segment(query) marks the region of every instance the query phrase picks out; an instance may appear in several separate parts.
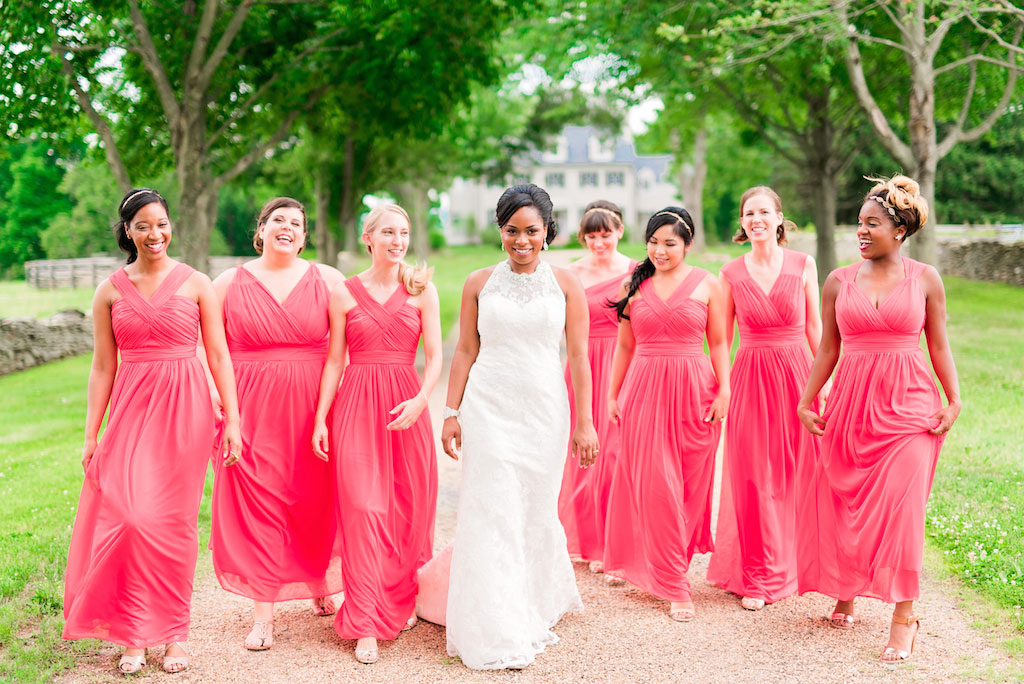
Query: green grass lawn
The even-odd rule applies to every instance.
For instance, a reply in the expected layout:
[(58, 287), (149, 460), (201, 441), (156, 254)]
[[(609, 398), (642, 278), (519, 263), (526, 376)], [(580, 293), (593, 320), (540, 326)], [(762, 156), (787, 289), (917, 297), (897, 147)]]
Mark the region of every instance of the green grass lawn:
[[(947, 440), (940, 459), (927, 519), (930, 558), (938, 557), (965, 588), (962, 600), (995, 607), (986, 613), (988, 624), (1014, 625), (1013, 635), (1002, 639), (1010, 652), (1024, 653), (1024, 424), (1024, 338), (1024, 288), (947, 278), (949, 329), (962, 384), (964, 412)], [(0, 681), (46, 682), (73, 664), (75, 652), (93, 648), (60, 641), (62, 582), (67, 547), (81, 483), (80, 455), (90, 357), (80, 356), (0, 378), (0, 646)], [(432, 260), (446, 332), (454, 325), (463, 281), (469, 271), (501, 260), (497, 247), (449, 248)], [(14, 299), (22, 316), (59, 310), (82, 291), (43, 293), (30, 304), (19, 283), (0, 283), (4, 316)], [(692, 261), (716, 272), (726, 255), (742, 253), (743, 247), (730, 247), (719, 254), (696, 255)], [(200, 519), (201, 540), (209, 537), (209, 496), (205, 497)], [(644, 254), (641, 244), (623, 248), (634, 258)], [(78, 299), (88, 305), (89, 295)]]

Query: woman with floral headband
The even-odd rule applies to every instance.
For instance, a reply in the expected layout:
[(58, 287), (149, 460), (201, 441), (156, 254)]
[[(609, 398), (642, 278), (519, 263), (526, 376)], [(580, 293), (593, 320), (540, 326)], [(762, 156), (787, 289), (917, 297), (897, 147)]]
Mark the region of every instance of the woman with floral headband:
[[(621, 286), (618, 301), (613, 304), (620, 319), (608, 398), (609, 418), (620, 423), (620, 449), (609, 495), (603, 570), (669, 602), (669, 617), (681, 623), (696, 618), (687, 573), (692, 554), (712, 551), (711, 509), (715, 454), (729, 401), (729, 354), (725, 331), (725, 303), (719, 280), (705, 270), (685, 264), (685, 256), (693, 240), (693, 221), (685, 209), (670, 206), (652, 216), (646, 227), (647, 257)], [(706, 339), (711, 358), (702, 350)]]
[[(840, 629), (854, 628), (854, 598), (864, 595), (895, 604), (888, 643), (880, 658), (885, 663), (898, 663), (911, 655), (920, 625), (912, 606), (918, 595), (923, 552), (925, 509), (942, 441), (962, 410), (957, 375), (946, 335), (945, 292), (936, 269), (900, 255), (900, 247), (927, 222), (928, 207), (915, 180), (898, 175), (890, 180), (877, 180), (859, 211), (857, 234), (863, 261), (831, 272), (823, 288), (823, 331), (821, 343), (797, 410), (806, 429), (822, 437), (820, 458), (799, 516), (804, 523), (798, 543), (799, 591), (817, 591), (837, 599), (829, 624)], [(838, 361), (834, 384), (822, 416), (811, 405)], [(921, 331), (925, 331), (931, 363), (949, 403), (944, 408), (919, 343)]]
[[(590, 252), (567, 268), (578, 275), (585, 289), (590, 318), (588, 355), (593, 381), (593, 413), (602, 455), (591, 468), (580, 468), (579, 460), (570, 449), (566, 459), (558, 502), (559, 517), (566, 532), (569, 553), (572, 558), (589, 562), (591, 571), (600, 572), (602, 568), (607, 501), (618, 445), (618, 425), (610, 421), (607, 414), (607, 391), (618, 325), (615, 310), (606, 306), (609, 300), (615, 298), (622, 281), (637, 265), (636, 261), (620, 253), (617, 246), (624, 233), (621, 209), (611, 202), (599, 200), (587, 205), (576, 237)], [(565, 377), (570, 399), (571, 421), (575, 422), (574, 395), (568, 367)]]

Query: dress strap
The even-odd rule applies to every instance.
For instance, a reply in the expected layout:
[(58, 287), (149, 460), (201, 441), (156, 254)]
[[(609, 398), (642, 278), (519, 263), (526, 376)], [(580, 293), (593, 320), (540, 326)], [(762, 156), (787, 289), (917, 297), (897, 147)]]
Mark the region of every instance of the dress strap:
[(926, 265), (923, 263), (907, 257), (903, 257), (904, 267), (907, 280), (908, 279), (917, 279), (925, 269)]
[(802, 276), (804, 270), (809, 256), (805, 253), (794, 250), (784, 249), (784, 260), (782, 270), (779, 276), (788, 274), (791, 275)]
[(696, 288), (704, 279), (710, 273), (704, 269), (695, 266), (680, 285), (670, 299), (689, 297)]

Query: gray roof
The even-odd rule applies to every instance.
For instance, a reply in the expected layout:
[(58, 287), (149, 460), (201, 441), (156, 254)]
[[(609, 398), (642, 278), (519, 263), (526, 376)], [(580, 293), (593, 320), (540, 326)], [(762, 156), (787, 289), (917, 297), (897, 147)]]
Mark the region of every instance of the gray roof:
[[(567, 159), (557, 163), (580, 164), (595, 164), (606, 163), (629, 164), (638, 169), (649, 169), (654, 172), (656, 179), (660, 181), (666, 172), (672, 159), (672, 155), (639, 155), (633, 142), (623, 137), (616, 137), (614, 144), (614, 155), (611, 162), (596, 161), (589, 158), (589, 139), (599, 137), (596, 127), (591, 126), (569, 125), (562, 130), (567, 143)], [(530, 155), (531, 161), (537, 165), (545, 165), (541, 154), (536, 152)]]

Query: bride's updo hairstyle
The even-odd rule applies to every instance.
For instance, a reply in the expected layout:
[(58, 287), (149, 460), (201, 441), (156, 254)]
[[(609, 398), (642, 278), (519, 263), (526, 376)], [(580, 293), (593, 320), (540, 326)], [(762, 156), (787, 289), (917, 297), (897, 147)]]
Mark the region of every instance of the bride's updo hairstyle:
[(889, 215), (897, 226), (901, 226), (905, 229), (904, 238), (908, 237), (917, 232), (928, 220), (928, 203), (921, 194), (919, 185), (915, 180), (903, 175), (897, 175), (890, 179), (869, 177), (864, 178), (876, 183), (865, 197), (865, 202), (872, 200), (877, 201)]
[[(645, 244), (651, 240), (655, 232), (664, 226), (668, 225), (672, 226), (674, 233), (688, 246), (692, 244), (694, 236), (693, 221), (691, 216), (684, 208), (669, 206), (654, 214), (648, 221), (645, 232)], [(631, 297), (635, 295), (643, 281), (652, 276), (656, 270), (651, 259), (647, 257), (637, 265), (632, 274), (626, 296), (622, 300), (608, 302), (608, 306), (616, 309), (619, 320), (630, 318), (624, 313)]]
[(514, 214), (523, 207), (533, 207), (538, 211), (547, 230), (545, 238), (546, 244), (551, 244), (557, 234), (558, 227), (553, 215), (553, 204), (549, 195), (545, 190), (534, 184), (520, 184), (506, 189), (499, 198), (496, 209), (496, 219), (499, 229), (505, 226)]
[[(399, 264), (398, 277), (400, 281), (411, 296), (416, 296), (423, 292), (430, 280), (434, 269), (423, 266), (409, 266), (403, 262)], [(383, 204), (375, 207), (367, 216), (363, 225), (363, 234), (370, 235), (383, 225), (388, 214), (397, 215), (403, 217), (412, 230), (411, 222), (407, 213), (403, 208), (396, 204)], [(372, 254), (372, 247), (367, 245), (368, 252)]]

